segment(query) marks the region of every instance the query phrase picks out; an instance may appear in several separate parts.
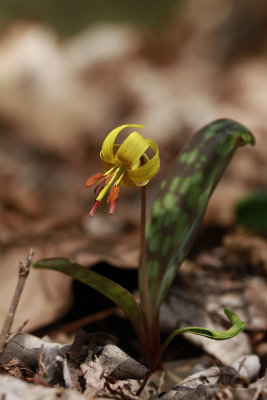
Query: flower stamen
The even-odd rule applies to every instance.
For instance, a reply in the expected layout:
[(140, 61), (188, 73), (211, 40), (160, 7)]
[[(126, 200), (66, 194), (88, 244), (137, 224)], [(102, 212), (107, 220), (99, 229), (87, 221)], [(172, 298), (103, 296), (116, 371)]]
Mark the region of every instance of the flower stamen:
[(104, 182), (106, 179), (106, 177), (103, 177), (98, 183), (95, 188), (94, 190), (94, 194), (95, 194), (100, 184)]
[(85, 187), (88, 188), (90, 188), (92, 186), (98, 181), (104, 177), (104, 174), (102, 173), (98, 173), (94, 175), (87, 179), (86, 184), (85, 182)]
[(92, 218), (93, 217), (99, 204), (100, 204), (100, 201), (95, 200), (94, 204), (89, 214)]
[(114, 185), (111, 189), (107, 200), (107, 204), (111, 203), (110, 204), (109, 215), (113, 215), (114, 211), (115, 211), (116, 203), (119, 197), (119, 195), (120, 189), (118, 185), (114, 184)]
[(109, 179), (108, 184), (106, 181), (106, 185), (103, 189), (98, 195), (96, 199), (96, 200), (101, 201), (108, 191), (112, 184), (116, 178), (117, 177), (117, 173), (116, 173), (112, 176), (111, 174), (111, 179)]

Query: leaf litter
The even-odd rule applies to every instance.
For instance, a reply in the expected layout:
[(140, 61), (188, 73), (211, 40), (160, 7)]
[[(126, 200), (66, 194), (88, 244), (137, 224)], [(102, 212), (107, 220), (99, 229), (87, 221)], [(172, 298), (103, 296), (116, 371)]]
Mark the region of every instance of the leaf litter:
[[(187, 335), (186, 340), (202, 347), (220, 366), (205, 370), (205, 363), (201, 366), (198, 375), (187, 378), (165, 394), (163, 398), (186, 398), (190, 399), (205, 398), (215, 398), (221, 393), (227, 393), (229, 399), (236, 397), (242, 399), (247, 395), (253, 396), (259, 388), (263, 395), (267, 383), (261, 380), (258, 386), (250, 387), (250, 382), (256, 379), (260, 368), (260, 360), (258, 356), (250, 355), (253, 351), (248, 339), (248, 333), (267, 331), (265, 286), (259, 291), (260, 285), (265, 285), (263, 269), (252, 269), (262, 264), (257, 261), (253, 264), (249, 258), (244, 265), (243, 252), (240, 257), (239, 247), (235, 253), (227, 244), (228, 234), (221, 240), (225, 247), (213, 248), (209, 251), (201, 252), (185, 263), (178, 277), (178, 283), (173, 285), (161, 311), (162, 332), (166, 334), (170, 331), (185, 324), (201, 324), (218, 329), (225, 329), (224, 321), (219, 310), (224, 307), (230, 307), (241, 315), (247, 325), (247, 332), (234, 343), (235, 339), (225, 342), (220, 350), (220, 342), (205, 343), (205, 338)], [(115, 344), (118, 340), (110, 335), (81, 333), (77, 333), (72, 345), (61, 345), (57, 343), (51, 343), (28, 334), (19, 334), (8, 344), (0, 360), (5, 372), (24, 380), (42, 385), (44, 390), (54, 385), (64, 387), (64, 396), (71, 396), (74, 389), (98, 398), (136, 398), (135, 393), (138, 388), (138, 380), (145, 376), (146, 370), (143, 366), (123, 353)], [(151, 398), (157, 396), (157, 390), (152, 376), (147, 388), (140, 398)], [(127, 374), (132, 369), (134, 373), (125, 379)], [(137, 377), (137, 365), (140, 369), (140, 373)], [(4, 389), (6, 380), (6, 375), (2, 384)], [(194, 382), (193, 386), (188, 386), (188, 382)], [(258, 350), (256, 340), (254, 351)], [(29, 386), (24, 386), (26, 394)], [(220, 281), (220, 290), (218, 290), (218, 281)], [(109, 348), (114, 349), (109, 355)], [(235, 360), (241, 355), (240, 361)], [(16, 365), (15, 373), (12, 366)], [(172, 364), (171, 370), (176, 370)], [(121, 372), (118, 376), (116, 370)], [(188, 371), (187, 376), (192, 374)]]
[[(6, 189), (1, 192), (1, 222), (0, 243), (2, 251), (1, 277), (3, 302), (1, 314), (3, 319), (8, 296), (12, 289), (17, 261), (23, 258), (30, 245), (38, 248), (38, 258), (60, 254), (91, 266), (105, 259), (113, 265), (135, 267), (138, 259), (136, 226), (138, 199), (129, 199), (125, 193), (126, 206), (118, 217), (122, 222), (114, 228), (113, 223), (100, 233), (102, 222), (101, 217), (94, 227), (88, 227), (85, 204), (80, 189), (88, 172), (87, 157), (93, 157), (94, 149), (102, 139), (98, 133), (106, 131), (106, 121), (116, 126), (123, 109), (133, 118), (140, 120), (154, 130), (163, 148), (173, 151), (161, 131), (168, 132), (168, 138), (175, 137), (178, 151), (185, 139), (206, 120), (223, 113), (246, 122), (256, 133), (258, 145), (252, 152), (248, 149), (235, 160), (224, 180), (218, 188), (207, 211), (205, 223), (227, 228), (234, 222), (233, 204), (251, 188), (266, 186), (266, 144), (265, 119), (266, 99), (262, 87), (266, 84), (265, 59), (260, 57), (238, 64), (220, 74), (220, 69), (213, 65), (206, 70), (202, 59), (194, 59), (199, 68), (197, 77), (184, 47), (182, 58), (177, 57), (163, 69), (146, 60), (140, 51), (140, 37), (131, 31), (133, 40), (125, 42), (124, 55), (110, 52), (110, 56), (97, 55), (82, 65), (78, 63), (80, 51), (84, 48), (78, 37), (66, 45), (57, 43), (57, 38), (47, 30), (26, 25), (7, 32), (1, 55), (10, 45), (10, 55), (5, 62), (9, 85), (0, 102), (1, 116), (9, 125), (1, 128), (0, 183)], [(188, 324), (225, 328), (225, 320), (219, 309), (228, 306), (239, 313), (246, 322), (247, 330), (237, 342), (224, 342), (221, 350), (206, 343), (204, 339), (187, 335), (183, 346), (199, 346), (212, 357), (217, 382), (207, 382), (211, 373), (202, 365), (201, 379), (194, 376), (181, 381), (178, 388), (166, 393), (163, 398), (189, 399), (214, 398), (265, 398), (267, 383), (262, 371), (266, 368), (267, 348), (262, 345), (266, 344), (266, 239), (250, 232), (240, 231), (227, 232), (222, 241), (223, 246), (203, 252), (183, 266), (162, 311), (163, 335), (173, 328)], [(39, 396), (50, 399), (59, 397), (73, 400), (86, 398), (72, 388), (100, 398), (134, 398), (137, 383), (112, 378), (104, 372), (100, 362), (105, 347), (115, 344), (94, 345), (93, 349), (84, 349), (90, 356), (86, 364), (76, 359), (70, 363), (67, 354), (59, 342), (50, 347), (48, 342), (29, 335), (24, 336), (22, 346), (19, 334), (7, 346), (5, 354), (11, 344), (10, 358), (3, 359), (0, 380), (0, 394), (12, 399), (24, 397), (35, 399)], [(28, 288), (17, 314), (16, 326), (30, 317), (29, 330), (44, 325), (60, 318), (71, 306), (71, 281), (54, 273), (44, 276), (32, 271)], [(34, 72), (38, 90), (32, 92), (32, 79), (26, 80), (29, 66), (24, 59), (20, 78), (12, 74), (12, 56), (18, 62), (26, 53), (30, 64), (36, 49), (52, 46), (48, 52), (56, 67), (52, 81), (63, 71), (63, 86), (72, 82), (67, 91), (59, 89), (60, 97), (52, 96), (51, 105), (47, 88), (40, 83), (47, 78), (41, 65)], [(254, 377), (252, 384), (242, 369), (248, 360), (253, 360), (251, 371), (257, 370), (259, 359), (252, 355), (253, 351), (260, 356), (262, 378)], [(32, 117), (32, 102), (18, 101), (19, 88), (23, 89), (23, 98), (32, 95), (39, 99), (39, 112)], [(151, 381), (144, 396), (157, 399), (160, 389), (167, 392), (171, 387), (157, 386)], [(27, 45), (28, 52), (18, 51), (16, 44), (23, 32), (22, 48)], [(94, 371), (94, 380), (90, 385), (85, 378), (89, 367)], [(100, 64), (106, 78), (101, 82), (95, 78)], [(61, 105), (74, 97), (78, 100), (75, 106), (65, 108)], [(222, 368), (230, 368), (234, 378), (230, 383), (222, 379), (230, 374)], [(59, 105), (57, 115), (47, 121), (47, 112), (51, 115), (55, 105)], [(81, 162), (73, 160), (72, 147), (76, 146)], [(234, 373), (230, 366), (240, 356), (242, 360)], [(224, 87), (228, 81), (233, 84), (230, 98)], [(115, 88), (112, 82), (114, 68), (119, 83)], [(92, 113), (89, 106), (95, 98), (99, 99)], [(156, 101), (159, 95), (164, 98), (165, 105)], [(186, 386), (188, 381), (197, 383), (195, 388)], [(75, 56), (70, 68), (66, 60)], [(83, 147), (79, 146), (77, 137), (82, 137)], [(110, 245), (104, 244), (107, 237), (112, 241)], [(32, 34), (36, 42), (27, 42)], [(192, 109), (196, 110), (196, 117), (192, 119)], [(181, 93), (186, 93), (178, 102)], [(107, 96), (107, 85), (111, 89)], [(103, 34), (112, 35), (110, 30)], [(68, 181), (62, 178), (68, 174)], [(93, 35), (88, 32), (91, 41)]]

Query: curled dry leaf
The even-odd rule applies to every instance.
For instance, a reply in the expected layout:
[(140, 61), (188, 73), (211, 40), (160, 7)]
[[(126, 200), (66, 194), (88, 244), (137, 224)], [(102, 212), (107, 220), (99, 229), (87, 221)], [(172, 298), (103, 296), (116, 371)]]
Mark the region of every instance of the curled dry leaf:
[(145, 367), (129, 356), (117, 346), (111, 344), (107, 344), (104, 348), (100, 356), (99, 357), (99, 361), (104, 371), (106, 376), (111, 376), (115, 378), (120, 380), (129, 379), (143, 379), (148, 371), (146, 367)]
[(241, 378), (248, 382), (249, 382), (258, 375), (260, 368), (260, 364), (259, 357), (255, 355), (248, 355), (239, 359), (229, 366), (223, 367), (212, 367), (200, 372), (190, 376), (179, 383), (179, 386), (196, 387), (200, 384), (208, 384), (213, 385), (219, 381), (225, 384), (229, 383), (233, 379)]
[(42, 346), (40, 350), (39, 357), (39, 361), (38, 374), (49, 386), (53, 386), (58, 384), (67, 388), (71, 388), (73, 387), (67, 362), (65, 354), (66, 348), (69, 347), (65, 345), (63, 349), (59, 344), (54, 346)]
[[(190, 376), (182, 381), (170, 391), (161, 398), (165, 400), (174, 399), (179, 399), (188, 398), (189, 400), (211, 398), (209, 397), (204, 397), (204, 394), (210, 395), (216, 392), (224, 391), (227, 385), (233, 385), (236, 380), (240, 380), (244, 382), (248, 383), (259, 374), (260, 364), (259, 358), (255, 355), (249, 355), (241, 358), (229, 366), (225, 367), (212, 367)], [(222, 389), (220, 389), (220, 384), (224, 385)], [(182, 397), (187, 394), (188, 397)]]
[[(144, 377), (147, 369), (128, 356), (116, 346), (112, 345), (107, 345), (99, 357), (86, 364), (81, 364), (81, 368), (85, 381), (85, 394), (91, 396), (95, 396), (98, 398), (107, 398), (135, 400), (139, 398), (135, 394), (139, 387), (139, 385), (136, 379), (140, 379)], [(129, 379), (130, 376), (134, 377), (133, 379)]]
[(5, 364), (1, 364), (0, 368), (0, 372), (3, 373), (8, 373), (13, 376), (19, 379), (26, 380), (34, 377), (34, 372), (24, 363), (18, 358), (14, 358), (9, 361), (9, 362)]
[(116, 344), (118, 341), (118, 339), (112, 335), (104, 332), (97, 332), (89, 333), (81, 329), (76, 332), (75, 335), (74, 340), (69, 349), (68, 353), (71, 359), (75, 361), (79, 360), (80, 362), (85, 360), (89, 362), (99, 351), (103, 349), (105, 345), (110, 344)]
[[(119, 398), (136, 399), (135, 393), (139, 387), (137, 380), (143, 378), (148, 370), (126, 354), (113, 344), (105, 344), (114, 342), (115, 338), (111, 335), (99, 333), (93, 333), (89, 334), (78, 335), (73, 345), (63, 345), (46, 341), (29, 334), (19, 334), (9, 342), (0, 358), (0, 362), (3, 366), (1, 371), (10, 373), (20, 378), (22, 377), (34, 379), (35, 383), (39, 383), (46, 387), (55, 385), (70, 389), (73, 388), (80, 391), (85, 391), (85, 396), (98, 397)], [(84, 361), (80, 364), (78, 358), (83, 358)], [(100, 353), (98, 358), (95, 353)], [(68, 396), (68, 391), (63, 393)], [(67, 353), (70, 357), (65, 357)]]
[(53, 343), (45, 341), (35, 336), (28, 334), (24, 333), (20, 333), (13, 338), (7, 345), (3, 353), (0, 357), (0, 364), (6, 364), (11, 360), (16, 357), (31, 368), (36, 369), (39, 363), (40, 357), (41, 355), (43, 360), (48, 360), (48, 365), (51, 358), (51, 353), (53, 357), (62, 353), (63, 353), (69, 349), (70, 345), (61, 345), (58, 343)]

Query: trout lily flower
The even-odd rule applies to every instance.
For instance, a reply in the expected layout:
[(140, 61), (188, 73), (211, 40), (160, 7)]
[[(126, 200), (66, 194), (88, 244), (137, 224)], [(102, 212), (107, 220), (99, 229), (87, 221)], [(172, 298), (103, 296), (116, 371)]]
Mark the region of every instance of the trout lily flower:
[[(139, 133), (135, 131), (128, 135), (126, 139), (120, 144), (115, 144), (116, 138), (123, 129), (128, 127), (139, 128), (143, 128), (143, 125), (127, 124), (116, 128), (110, 132), (104, 141), (102, 147), (100, 154), (103, 166), (105, 172), (96, 174), (90, 177), (87, 181), (85, 186), (88, 188), (96, 184), (95, 192), (99, 189), (98, 193), (93, 206), (90, 212), (90, 216), (93, 216), (100, 202), (108, 192), (107, 203), (110, 204), (109, 214), (112, 215), (115, 209), (116, 203), (119, 197), (119, 186), (126, 187), (137, 187), (146, 185), (153, 176), (158, 172), (160, 165), (159, 152), (157, 144), (151, 139), (144, 139)], [(150, 159), (146, 153), (149, 147), (154, 151), (154, 156)], [(98, 189), (103, 182), (104, 186)]]

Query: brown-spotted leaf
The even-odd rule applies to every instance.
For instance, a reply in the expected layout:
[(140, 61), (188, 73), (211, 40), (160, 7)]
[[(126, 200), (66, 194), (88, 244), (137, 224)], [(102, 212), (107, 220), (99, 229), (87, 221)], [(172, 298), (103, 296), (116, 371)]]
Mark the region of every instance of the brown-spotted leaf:
[[(221, 119), (213, 122), (197, 132), (180, 153), (160, 187), (159, 193), (154, 203), (151, 216), (147, 223), (146, 236), (147, 270), (149, 293), (152, 311), (155, 316), (174, 278), (179, 267), (189, 251), (203, 217), (209, 199), (237, 147), (249, 144), (254, 144), (254, 139), (249, 130), (237, 122), (227, 119)], [(139, 278), (141, 293), (141, 299), (143, 298), (142, 287), (142, 278), (140, 273)]]

